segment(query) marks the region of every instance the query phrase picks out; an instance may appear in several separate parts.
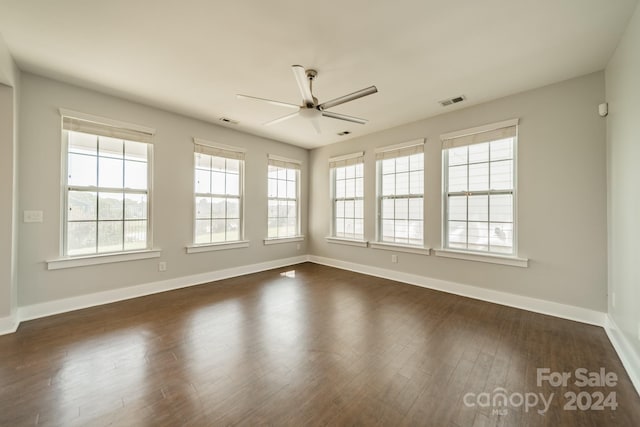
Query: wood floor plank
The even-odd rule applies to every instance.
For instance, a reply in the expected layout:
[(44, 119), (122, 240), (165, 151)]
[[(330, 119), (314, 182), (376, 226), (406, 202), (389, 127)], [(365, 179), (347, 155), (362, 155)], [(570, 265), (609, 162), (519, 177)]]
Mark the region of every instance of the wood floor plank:
[[(115, 426), (300, 425), (447, 426), (640, 426), (640, 399), (615, 352), (601, 328), (323, 266), (307, 263), (40, 319), (23, 323), (15, 334), (0, 337), (0, 426)], [(537, 372), (541, 367), (560, 372), (574, 372), (579, 367), (616, 373), (619, 379), (616, 387), (592, 387), (537, 385)], [(507, 395), (533, 393), (554, 397), (547, 413), (538, 414), (539, 407), (479, 405), (478, 394), (492, 397), (502, 389)], [(616, 393), (618, 409), (565, 411), (566, 392)]]

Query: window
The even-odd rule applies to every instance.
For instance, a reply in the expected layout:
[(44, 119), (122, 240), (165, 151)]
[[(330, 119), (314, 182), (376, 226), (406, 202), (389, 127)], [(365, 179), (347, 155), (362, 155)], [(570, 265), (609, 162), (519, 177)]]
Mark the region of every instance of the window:
[(201, 144), (196, 141), (195, 150), (195, 214), (194, 241), (195, 245), (221, 243), (239, 241), (243, 238), (243, 186), (244, 152), (232, 149), (232, 147), (226, 148)]
[(444, 249), (449, 249), (507, 255), (515, 255), (515, 175), (517, 120), (453, 133), (442, 136), (443, 144), (444, 220)]
[(300, 235), (299, 212), (299, 187), (300, 165), (297, 161), (285, 159), (270, 155), (268, 159), (268, 239), (275, 239), (295, 237)]
[(389, 243), (418, 246), (424, 246), (423, 217), (424, 193), (424, 141), (418, 141), (380, 149), (376, 152), (378, 184), (378, 241)]
[(63, 138), (66, 156), (65, 193), (64, 233), (63, 255), (75, 256), (150, 249), (150, 175), (152, 155), (152, 145), (148, 143), (154, 130), (140, 131), (73, 117), (63, 116)]
[(364, 184), (363, 180), (364, 170), (364, 153), (360, 152), (350, 155), (330, 159), (330, 167), (331, 171), (333, 216), (332, 233), (334, 237), (358, 240), (364, 240), (364, 209), (363, 205), (364, 197)]

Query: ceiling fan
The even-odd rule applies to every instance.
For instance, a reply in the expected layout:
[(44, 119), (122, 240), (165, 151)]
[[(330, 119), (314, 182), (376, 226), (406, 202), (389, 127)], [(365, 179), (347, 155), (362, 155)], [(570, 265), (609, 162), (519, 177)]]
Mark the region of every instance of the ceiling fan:
[(279, 101), (239, 94), (238, 93), (237, 98), (255, 100), (269, 103), (275, 105), (296, 109), (297, 111), (270, 121), (263, 124), (267, 126), (282, 122), (298, 116), (308, 119), (319, 134), (321, 132), (320, 121), (321, 116), (361, 124), (366, 124), (368, 120), (360, 118), (333, 112), (327, 111), (327, 109), (373, 94), (377, 92), (377, 88), (373, 86), (345, 95), (323, 103), (319, 104), (317, 98), (313, 96), (312, 89), (313, 82), (319, 73), (316, 70), (310, 69), (305, 70), (304, 66), (297, 65), (293, 65), (292, 70), (302, 97), (302, 105), (297, 105)]

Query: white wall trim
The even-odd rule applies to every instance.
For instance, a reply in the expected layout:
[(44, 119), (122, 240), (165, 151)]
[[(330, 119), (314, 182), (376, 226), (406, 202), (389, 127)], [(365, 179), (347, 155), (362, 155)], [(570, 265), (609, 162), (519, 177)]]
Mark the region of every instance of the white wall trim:
[(457, 259), (489, 263), (506, 265), (525, 268), (528, 267), (528, 259), (515, 256), (505, 256), (494, 254), (473, 253), (446, 249), (437, 249), (434, 251), (436, 256)]
[(328, 258), (311, 255), (308, 260), (315, 263), (387, 279), (436, 290), (503, 305), (589, 324), (603, 327), (607, 316), (606, 313), (580, 307), (493, 290), (408, 273)]
[(20, 322), (18, 320), (16, 313), (12, 315), (0, 318), (0, 336), (3, 335), (12, 333), (16, 332)]
[(197, 245), (190, 245), (186, 246), (186, 253), (189, 254), (205, 252), (213, 251), (228, 250), (233, 249), (246, 248), (250, 246), (250, 241), (246, 240), (241, 240), (243, 241), (238, 241), (218, 243), (207, 244)]
[(192, 275), (127, 287), (41, 303), (19, 307), (18, 312), (19, 321), (25, 321), (86, 308), (168, 291), (225, 279), (259, 272), (296, 264), (308, 261), (307, 255), (280, 259)]
[(620, 359), (638, 394), (640, 395), (640, 355), (636, 353), (627, 338), (617, 325), (613, 318), (608, 314), (604, 328), (606, 333)]
[(159, 258), (161, 255), (161, 249), (149, 249), (151, 250), (146, 250), (123, 252), (99, 254), (85, 256), (69, 257), (64, 257), (46, 261), (48, 271), (49, 270), (53, 270), (103, 264), (129, 261), (154, 258)]

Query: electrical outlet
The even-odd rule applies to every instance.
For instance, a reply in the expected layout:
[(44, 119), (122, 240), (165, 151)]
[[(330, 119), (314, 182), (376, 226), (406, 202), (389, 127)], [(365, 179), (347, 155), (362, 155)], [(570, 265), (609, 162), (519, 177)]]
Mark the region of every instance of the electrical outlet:
[(161, 272), (165, 272), (167, 269), (167, 263), (164, 261), (162, 261), (158, 263), (158, 271)]
[(611, 297), (611, 303), (613, 308), (617, 307), (616, 306), (616, 296), (615, 292), (612, 292)]
[(397, 263), (398, 261), (398, 256), (394, 254), (395, 255), (391, 255), (391, 259), (392, 263)]

